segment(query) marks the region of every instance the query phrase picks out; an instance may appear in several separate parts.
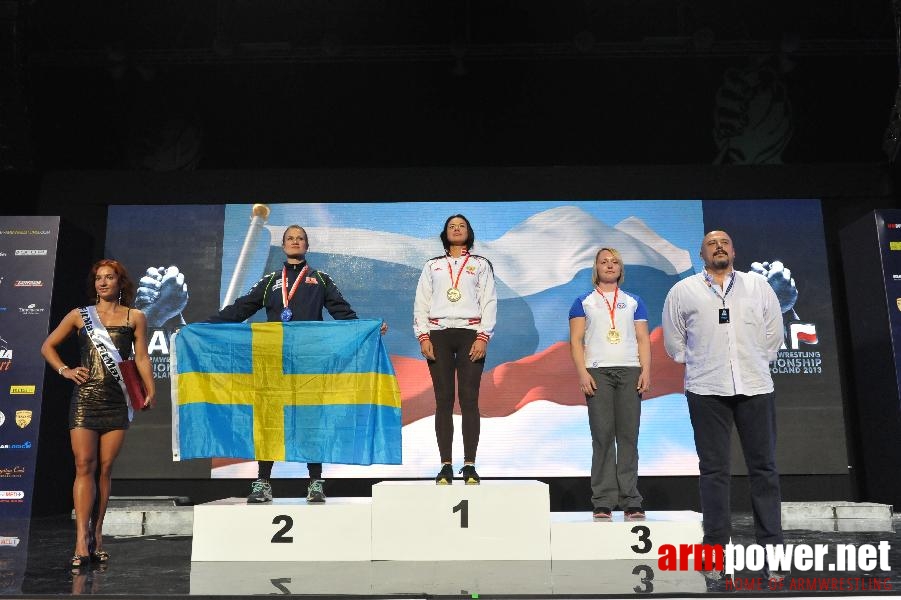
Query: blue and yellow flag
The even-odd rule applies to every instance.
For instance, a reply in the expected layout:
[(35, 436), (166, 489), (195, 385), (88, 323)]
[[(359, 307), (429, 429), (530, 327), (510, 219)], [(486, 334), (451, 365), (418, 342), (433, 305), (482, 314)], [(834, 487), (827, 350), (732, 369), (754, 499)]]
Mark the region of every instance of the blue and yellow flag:
[(381, 320), (347, 320), (322, 322), (189, 324), (175, 335), (170, 358), (173, 413), (173, 460), (214, 457), (359, 465), (382, 464), (402, 464), (401, 403), (397, 378), (380, 334)]

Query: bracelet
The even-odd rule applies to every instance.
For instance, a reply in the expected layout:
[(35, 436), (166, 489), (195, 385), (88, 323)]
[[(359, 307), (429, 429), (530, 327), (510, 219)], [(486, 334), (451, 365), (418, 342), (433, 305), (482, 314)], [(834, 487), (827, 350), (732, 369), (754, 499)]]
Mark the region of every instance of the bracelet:
[(70, 368), (66, 365), (62, 365), (57, 371), (58, 375), (62, 376), (63, 371), (68, 369)]

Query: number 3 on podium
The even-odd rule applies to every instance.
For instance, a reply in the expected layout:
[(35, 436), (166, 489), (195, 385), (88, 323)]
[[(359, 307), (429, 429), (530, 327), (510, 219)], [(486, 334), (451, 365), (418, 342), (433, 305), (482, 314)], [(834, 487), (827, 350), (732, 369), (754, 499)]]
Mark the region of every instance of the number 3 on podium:
[(637, 534), (637, 539), (640, 544), (632, 545), (631, 548), (635, 553), (641, 554), (645, 554), (651, 551), (653, 545), (650, 539), (650, 528), (643, 525), (639, 525), (632, 528), (630, 532)]

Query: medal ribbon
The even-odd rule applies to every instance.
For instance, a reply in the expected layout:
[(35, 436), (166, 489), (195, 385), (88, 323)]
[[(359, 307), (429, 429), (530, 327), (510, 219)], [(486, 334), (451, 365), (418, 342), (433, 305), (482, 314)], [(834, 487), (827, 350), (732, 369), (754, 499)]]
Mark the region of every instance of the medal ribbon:
[(287, 268), (283, 266), (282, 283), (282, 288), (283, 306), (287, 308), (290, 300), (293, 298), (300, 283), (309, 269), (309, 265), (305, 265), (292, 286), (290, 292), (287, 291)]
[(704, 269), (704, 279), (708, 287), (722, 302), (723, 307), (725, 308), (725, 300), (729, 293), (733, 287), (735, 279), (735, 270), (730, 275), (730, 281), (723, 295), (721, 297), (713, 281), (708, 272)]
[(458, 272), (455, 281), (450, 260), (446, 257), (447, 262), (450, 276), (451, 280), (452, 288), (457, 288), (459, 283), (460, 278), (463, 270), (471, 255), (468, 253), (466, 253), (466, 257)]
[(615, 330), (615, 322), (614, 318), (617, 301), (618, 293), (618, 284), (615, 290), (612, 307), (611, 305), (599, 288), (596, 287), (596, 291), (601, 295), (607, 305), (610, 317), (611, 323), (611, 329)]

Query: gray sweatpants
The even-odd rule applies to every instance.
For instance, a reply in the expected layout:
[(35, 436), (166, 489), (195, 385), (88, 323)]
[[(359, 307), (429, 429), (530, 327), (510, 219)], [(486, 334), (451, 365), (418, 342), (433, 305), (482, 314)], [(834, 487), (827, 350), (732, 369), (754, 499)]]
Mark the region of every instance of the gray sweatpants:
[(593, 448), (591, 472), (592, 504), (594, 508), (602, 507), (626, 509), (632, 507), (641, 507), (643, 499), (637, 488), (638, 452), (638, 439), (641, 409), (641, 400), (636, 390), (637, 381), (641, 371), (640, 367), (602, 367), (587, 369), (597, 384), (595, 395), (587, 397), (589, 422)]

